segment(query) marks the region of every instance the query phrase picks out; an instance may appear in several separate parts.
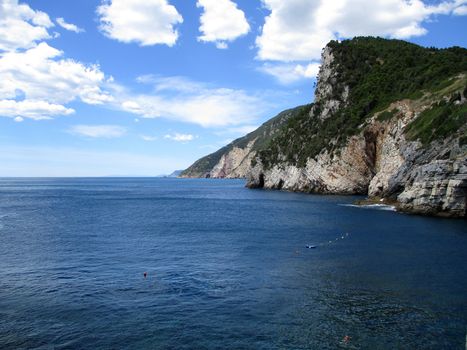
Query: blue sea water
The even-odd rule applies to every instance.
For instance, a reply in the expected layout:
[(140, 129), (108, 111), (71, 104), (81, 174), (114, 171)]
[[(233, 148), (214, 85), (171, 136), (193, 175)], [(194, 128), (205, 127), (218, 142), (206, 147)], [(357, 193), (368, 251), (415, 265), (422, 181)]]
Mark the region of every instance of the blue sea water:
[[(0, 349), (399, 349), (464, 349), (467, 323), (467, 226), (465, 220), (430, 218), (349, 206), (356, 197), (324, 196), (245, 189), (242, 180), (196, 180), (141, 178), (92, 178), (86, 179), (0, 179)], [(307, 249), (305, 245), (317, 245), (316, 249)]]

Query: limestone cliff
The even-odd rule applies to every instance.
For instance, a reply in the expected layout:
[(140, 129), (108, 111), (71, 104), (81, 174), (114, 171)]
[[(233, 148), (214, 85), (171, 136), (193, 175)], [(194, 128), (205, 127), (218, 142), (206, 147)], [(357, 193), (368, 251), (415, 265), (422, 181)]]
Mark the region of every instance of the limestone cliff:
[(257, 129), (245, 136), (235, 140), (226, 146), (213, 153), (198, 160), (192, 165), (181, 173), (180, 177), (227, 178), (246, 178), (246, 177), (257, 154), (258, 150), (263, 149), (279, 129), (286, 123), (288, 119), (300, 113), (308, 113), (310, 105), (306, 105), (283, 111), (276, 116), (265, 123)]
[(219, 161), (208, 174), (208, 177), (213, 178), (244, 178), (248, 172), (251, 166), (251, 163), (256, 153), (253, 151), (253, 147), (257, 139), (256, 138), (247, 143), (247, 145), (243, 148), (235, 146), (228, 152), (222, 155)]
[(266, 168), (259, 161), (250, 171), (247, 185), (252, 188), (264, 188), (330, 194), (368, 194), (370, 198), (376, 198), (396, 204), (400, 210), (417, 213), (444, 216), (466, 216), (467, 182), (467, 146), (462, 138), (467, 130), (465, 122), (458, 132), (444, 139), (433, 142), (428, 148), (420, 142), (407, 139), (406, 127), (423, 112), (431, 107), (422, 101), (405, 100), (392, 103), (388, 109), (395, 112), (391, 119), (383, 121), (378, 119), (385, 111), (375, 114), (368, 123), (358, 134), (351, 137), (345, 145), (336, 152), (323, 151), (315, 158), (310, 158), (304, 167), (282, 163)]
[(314, 104), (303, 107), (269, 130), (269, 137), (256, 147), (253, 138), (239, 147), (232, 147), (220, 155), (209, 171), (209, 177), (247, 177), (247, 187), (262, 188), (329, 194), (367, 194), (370, 199), (395, 204), (399, 210), (424, 214), (457, 217), (466, 217), (467, 197), (467, 50), (458, 48), (440, 50), (424, 48), (401, 41), (376, 38), (357, 38), (339, 43), (331, 42), (323, 51)]

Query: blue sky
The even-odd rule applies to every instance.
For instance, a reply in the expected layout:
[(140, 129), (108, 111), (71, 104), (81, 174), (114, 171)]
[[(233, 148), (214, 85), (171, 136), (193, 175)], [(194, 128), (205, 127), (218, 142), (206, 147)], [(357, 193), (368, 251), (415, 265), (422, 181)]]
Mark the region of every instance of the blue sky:
[(467, 48), (467, 0), (440, 1), (368, 0), (345, 0), (338, 2), (319, 0), (119, 0), (106, 1), (94, 0), (71, 1), (49, 0), (0, 0), (0, 176), (57, 176), (158, 175), (185, 168), (198, 158), (212, 152), (258, 126), (284, 109), (311, 102), (313, 98), (313, 82), (318, 71), (321, 48), (331, 39), (351, 38), (356, 35), (376, 35), (407, 40), (425, 46), (446, 47), (455, 45)]

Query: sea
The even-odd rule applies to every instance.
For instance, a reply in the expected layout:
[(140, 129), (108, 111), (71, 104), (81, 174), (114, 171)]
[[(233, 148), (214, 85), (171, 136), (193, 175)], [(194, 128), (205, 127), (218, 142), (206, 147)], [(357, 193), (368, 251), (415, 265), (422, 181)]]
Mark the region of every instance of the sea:
[(379, 206), (365, 207), (353, 206), (356, 196), (328, 196), (246, 189), (242, 180), (148, 178), (4, 178), (0, 182), (0, 349), (414, 349), (465, 349), (467, 325), (467, 227), (465, 219), (442, 219), (403, 214)]

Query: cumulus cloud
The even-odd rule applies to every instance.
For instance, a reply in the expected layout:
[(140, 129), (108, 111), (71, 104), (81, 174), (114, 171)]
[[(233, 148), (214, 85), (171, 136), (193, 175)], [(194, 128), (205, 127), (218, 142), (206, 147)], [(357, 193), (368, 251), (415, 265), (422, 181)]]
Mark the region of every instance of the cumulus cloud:
[(73, 125), (68, 131), (69, 133), (82, 136), (93, 138), (117, 138), (122, 136), (126, 133), (126, 129), (120, 126), (116, 125)]
[(100, 30), (108, 37), (126, 43), (135, 42), (142, 46), (148, 46), (158, 44), (164, 44), (172, 47), (176, 42), (178, 38), (178, 32), (175, 28), (176, 25), (183, 22), (183, 19), (174, 6), (169, 4), (167, 0), (105, 0), (97, 9), (97, 13), (100, 18)]
[(204, 42), (214, 42), (219, 49), (226, 49), (228, 46), (227, 42), (230, 42), (243, 35), (245, 35), (250, 31), (250, 27), (246, 19), (243, 11), (237, 8), (237, 6), (232, 0), (197, 0), (197, 7), (203, 7), (203, 12), (200, 18), (200, 24), (199, 31), (203, 34), (197, 39)]
[(420, 0), (350, 0), (336, 1), (314, 0), (262, 0), (263, 4), (270, 12), (265, 21), (261, 34), (256, 38), (259, 60), (271, 60), (288, 62), (318, 60), (322, 49), (330, 40), (340, 38), (349, 38), (354, 36), (367, 35), (406, 39), (415, 36), (419, 36), (427, 33), (422, 24), (437, 15), (464, 14), (463, 4), (465, 0), (449, 1), (444, 1), (432, 6)]
[(206, 84), (196, 82), (180, 77), (161, 77), (145, 76), (143, 80), (141, 77), (139, 81), (150, 85), (153, 93), (138, 94), (120, 87), (116, 90), (120, 91), (115, 94), (119, 103), (116, 107), (128, 112), (136, 114), (144, 118), (163, 118), (196, 124), (206, 127), (220, 127), (247, 124), (257, 119), (269, 107), (262, 97), (241, 90), (213, 87)]
[(164, 139), (167, 139), (179, 142), (187, 142), (192, 141), (195, 137), (194, 135), (190, 134), (185, 134), (176, 133), (172, 134), (168, 134), (164, 136)]
[[(63, 115), (69, 115), (75, 112), (68, 104), (77, 100), (87, 104), (99, 104), (108, 108), (122, 110), (135, 114), (135, 118), (165, 118), (171, 120), (196, 124), (205, 127), (241, 126), (255, 123), (262, 114), (271, 107), (264, 95), (237, 89), (231, 89), (198, 82), (181, 77), (142, 76), (137, 79), (149, 91), (145, 93), (137, 93), (113, 81), (113, 78), (105, 75), (98, 65), (87, 64), (65, 57), (65, 53), (51, 46), (43, 40), (50, 37), (46, 30), (54, 25), (46, 13), (32, 10), (28, 5), (18, 5), (17, 1), (9, 0), (0, 0), (1, 9), (0, 18), (0, 25), (7, 25), (8, 30), (0, 31), (0, 110), (0, 116), (9, 117), (17, 121), (28, 118), (36, 120), (49, 119)], [(173, 34), (172, 41), (164, 39), (166, 44), (174, 43), (176, 39), (173, 23), (183, 21), (174, 7), (165, 0), (139, 1), (115, 1), (102, 3), (98, 11), (104, 24), (108, 26), (108, 35), (118, 35), (119, 30), (130, 29), (139, 12), (144, 20), (136, 22), (142, 25), (147, 22), (161, 26)], [(126, 33), (132, 36), (130, 41), (139, 37), (141, 46), (156, 41), (153, 37), (154, 32), (148, 27), (149, 32), (138, 32), (137, 28)], [(19, 33), (24, 26), (38, 35), (30, 35), (25, 31), (28, 40), (23, 41), (9, 38), (10, 33)], [(172, 21), (156, 20), (165, 13), (169, 18), (172, 13)], [(131, 27), (119, 27), (127, 22)]]
[[(60, 115), (67, 115), (73, 113), (73, 109), (66, 107), (67, 103), (78, 99), (87, 104), (100, 104), (110, 102), (112, 98), (109, 93), (103, 90), (102, 85), (106, 82), (106, 78), (97, 65), (85, 65), (70, 59), (62, 58), (63, 52), (50, 46), (46, 42), (41, 42), (36, 46), (27, 50), (7, 52), (0, 56), (0, 116), (29, 118), (36, 119), (45, 119)], [(18, 98), (18, 94), (22, 96), (20, 101)]]
[(290, 63), (282, 64), (275, 64), (267, 63), (259, 68), (260, 71), (273, 76), (275, 78), (282, 84), (287, 85), (292, 84), (304, 78), (308, 79), (315, 78), (318, 73), (320, 64), (316, 62), (304, 65), (300, 64), (288, 64)]
[(74, 110), (66, 107), (62, 105), (50, 103), (46, 101), (38, 100), (25, 100), (21, 101), (9, 100), (0, 100), (0, 116), (14, 118), (15, 121), (23, 121), (24, 118), (28, 118), (38, 120), (50, 119), (55, 116), (62, 115), (68, 115), (74, 113)]
[(57, 24), (63, 28), (69, 31), (71, 31), (77, 33), (84, 32), (84, 29), (80, 28), (74, 24), (68, 23), (62, 18), (60, 17), (56, 19)]
[(54, 26), (49, 17), (46, 13), (39, 11), (35, 11), (26, 4), (18, 4), (18, 0), (0, 0), (0, 51), (13, 51), (19, 49), (26, 49), (35, 46), (36, 42), (42, 40), (50, 38), (48, 29)]
[[(113, 98), (101, 88), (108, 80), (97, 65), (86, 65), (71, 59), (63, 58), (64, 53), (52, 47), (42, 40), (51, 39), (48, 29), (54, 26), (49, 17), (46, 13), (34, 10), (25, 4), (18, 4), (18, 0), (0, 0), (0, 116), (12, 118), (16, 121), (21, 121), (25, 118), (37, 120), (72, 114), (74, 110), (65, 105), (77, 99), (89, 104), (100, 104), (110, 102)], [(59, 18), (56, 22), (70, 30), (80, 30), (75, 26), (70, 24)]]

